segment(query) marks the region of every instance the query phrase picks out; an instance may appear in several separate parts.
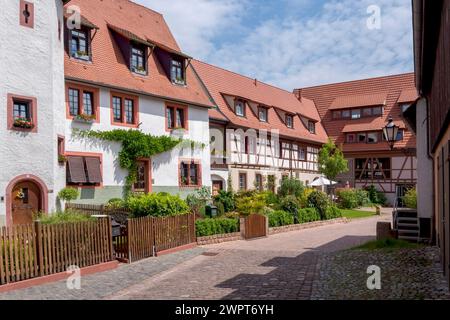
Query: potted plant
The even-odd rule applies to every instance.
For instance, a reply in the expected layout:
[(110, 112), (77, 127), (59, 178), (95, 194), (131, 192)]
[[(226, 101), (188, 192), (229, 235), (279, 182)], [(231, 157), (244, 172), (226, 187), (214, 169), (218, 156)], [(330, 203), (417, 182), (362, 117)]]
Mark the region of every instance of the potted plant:
[(74, 120), (78, 122), (86, 123), (90, 124), (94, 122), (95, 118), (95, 115), (92, 115), (80, 114), (76, 116), (75, 115)]
[(75, 57), (79, 59), (87, 60), (89, 59), (89, 55), (87, 51), (77, 50), (77, 51), (73, 53), (73, 57)]
[(59, 154), (58, 157), (58, 162), (62, 165), (66, 163), (67, 161), (67, 159), (65, 155), (61, 154)]
[(146, 70), (145, 67), (141, 66), (137, 66), (139, 67), (134, 67), (134, 72), (139, 74), (144, 75), (146, 74)]
[(19, 117), (15, 119), (13, 125), (18, 128), (30, 129), (34, 128), (34, 125), (31, 120), (21, 117)]
[(177, 84), (184, 85), (185, 83), (185, 79), (182, 77), (177, 76), (174, 80), (175, 83)]

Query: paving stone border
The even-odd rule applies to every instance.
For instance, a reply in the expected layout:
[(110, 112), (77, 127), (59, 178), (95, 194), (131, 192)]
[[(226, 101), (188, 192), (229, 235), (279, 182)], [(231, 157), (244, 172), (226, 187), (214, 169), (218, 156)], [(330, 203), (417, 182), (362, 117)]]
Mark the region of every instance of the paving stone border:
[(277, 234), (281, 233), (301, 230), (313, 228), (328, 225), (340, 223), (346, 223), (350, 222), (350, 220), (346, 218), (339, 218), (335, 219), (321, 221), (318, 221), (307, 223), (292, 225), (283, 226), (279, 227), (269, 228), (269, 235)]
[(197, 240), (197, 244), (200, 245), (207, 245), (220, 243), (232, 241), (242, 240), (242, 237), (240, 232), (234, 232), (236, 233), (222, 234), (204, 237), (198, 237)]

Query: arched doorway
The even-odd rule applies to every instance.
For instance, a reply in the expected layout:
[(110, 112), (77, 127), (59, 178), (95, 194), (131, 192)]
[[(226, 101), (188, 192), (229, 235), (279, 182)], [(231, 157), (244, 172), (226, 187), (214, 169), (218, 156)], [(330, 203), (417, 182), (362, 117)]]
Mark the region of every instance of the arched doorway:
[(33, 215), (38, 212), (42, 211), (47, 212), (48, 206), (47, 194), (48, 192), (46, 187), (42, 180), (32, 175), (23, 175), (25, 176), (20, 176), (11, 181), (6, 190), (7, 226), (29, 224), (33, 222)]

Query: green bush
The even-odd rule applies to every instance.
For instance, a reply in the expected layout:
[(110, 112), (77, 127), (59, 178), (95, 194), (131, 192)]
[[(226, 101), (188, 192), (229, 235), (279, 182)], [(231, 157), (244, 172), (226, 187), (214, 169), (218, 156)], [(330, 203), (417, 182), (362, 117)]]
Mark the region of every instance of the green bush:
[(356, 189), (356, 195), (358, 202), (358, 207), (363, 207), (370, 206), (371, 204), (371, 203), (368, 192), (365, 190), (360, 189)]
[(326, 220), (326, 210), (330, 203), (328, 196), (323, 192), (315, 190), (308, 197), (308, 207), (312, 208), (316, 208), (318, 211), (322, 220)]
[(353, 209), (359, 207), (358, 194), (357, 196), (356, 190), (352, 189), (339, 189), (341, 190), (337, 190), (337, 195), (339, 199), (339, 204), (341, 208), (346, 209)]
[(236, 195), (236, 208), (238, 212), (242, 215), (247, 216), (251, 214), (257, 214), (263, 212), (266, 205), (266, 198), (264, 193), (258, 193), (254, 191), (245, 191), (247, 192), (242, 192)]
[(105, 206), (108, 209), (120, 209), (124, 207), (125, 205), (123, 200), (119, 198), (113, 198), (108, 201)]
[(292, 195), (288, 195), (280, 200), (280, 207), (282, 210), (292, 214), (297, 214), (299, 209), (300, 209), (300, 205), (299, 202), (296, 197)]
[(216, 206), (220, 206), (219, 205), (220, 202), (223, 206), (225, 214), (226, 213), (234, 211), (236, 209), (235, 196), (233, 192), (231, 191), (227, 191), (221, 190), (213, 199)]
[(269, 227), (277, 227), (294, 224), (294, 216), (291, 214), (287, 212), (279, 210), (268, 214), (269, 223)]
[(412, 188), (408, 190), (403, 198), (402, 198), (404, 203), (406, 206), (407, 207), (413, 209), (417, 209), (417, 192), (416, 188)]
[(210, 202), (211, 198), (211, 194), (210, 189), (206, 187), (202, 187), (202, 188), (188, 195), (186, 199), (186, 202), (189, 207), (191, 212), (198, 215), (204, 215), (205, 206)]
[(305, 188), (302, 182), (301, 181), (294, 178), (284, 178), (286, 179), (282, 179), (281, 184), (278, 190), (278, 194), (280, 197), (293, 196), (297, 198), (301, 196)]
[(178, 196), (174, 196), (167, 193), (153, 193), (151, 194), (130, 196), (126, 201), (126, 207), (130, 210), (133, 217), (138, 217), (151, 216), (158, 217), (179, 215), (188, 213), (190, 209), (186, 202)]
[(303, 208), (305, 209), (300, 209), (298, 215), (298, 221), (300, 224), (303, 223), (307, 223), (321, 220), (320, 214), (319, 213), (317, 209), (313, 208)]
[(55, 212), (49, 214), (39, 213), (36, 218), (43, 224), (53, 224), (70, 223), (90, 221), (97, 220), (90, 216), (71, 209), (67, 209), (69, 210)]
[(58, 194), (58, 198), (61, 200), (68, 202), (78, 199), (79, 193), (78, 189), (67, 187), (69, 188), (63, 188)]
[(315, 191), (315, 189), (311, 188), (304, 188), (303, 192), (302, 193), (299, 198), (300, 206), (303, 208), (308, 207), (308, 198), (311, 193)]
[(325, 214), (325, 219), (328, 220), (340, 218), (342, 217), (342, 213), (340, 209), (337, 207), (333, 205), (329, 205), (326, 209)]
[(381, 205), (385, 205), (387, 201), (387, 199), (383, 192), (378, 191), (374, 185), (372, 185), (370, 186), (365, 188), (365, 189), (368, 193), (369, 198), (371, 203)]
[(198, 237), (202, 237), (214, 235), (219, 234), (224, 234), (231, 233), (239, 231), (239, 219), (221, 218), (209, 218), (196, 221), (196, 233)]

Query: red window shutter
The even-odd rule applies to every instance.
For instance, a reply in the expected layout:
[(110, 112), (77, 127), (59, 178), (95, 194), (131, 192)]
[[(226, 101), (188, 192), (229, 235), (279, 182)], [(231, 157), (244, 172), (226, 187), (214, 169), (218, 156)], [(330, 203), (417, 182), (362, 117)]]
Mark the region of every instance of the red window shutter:
[(89, 183), (102, 183), (101, 165), (100, 160), (99, 158), (93, 157), (91, 158), (86, 158), (85, 157), (88, 180)]
[(68, 166), (69, 170), (68, 171), (69, 175), (68, 177), (68, 181), (72, 183), (85, 183), (87, 182), (86, 175), (84, 167), (84, 161), (83, 157), (75, 156), (69, 156), (67, 160), (68, 160)]

